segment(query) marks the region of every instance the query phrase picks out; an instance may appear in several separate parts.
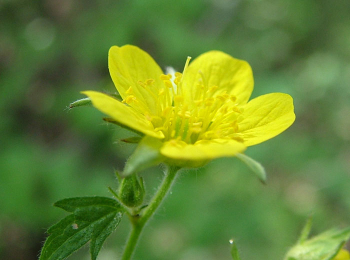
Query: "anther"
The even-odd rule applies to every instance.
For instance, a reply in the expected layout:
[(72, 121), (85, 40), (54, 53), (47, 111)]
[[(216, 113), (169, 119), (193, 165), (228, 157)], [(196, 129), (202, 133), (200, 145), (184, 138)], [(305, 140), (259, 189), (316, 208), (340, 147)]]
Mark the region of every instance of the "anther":
[(184, 99), (184, 97), (180, 95), (176, 95), (174, 98), (174, 101), (177, 102), (182, 102)]
[(161, 80), (170, 80), (171, 79), (171, 75), (166, 75), (162, 74), (160, 77)]
[(237, 100), (236, 96), (232, 95), (230, 95), (230, 99), (233, 103), (234, 102)]
[(157, 131), (161, 131), (165, 130), (164, 127), (157, 127), (153, 130)]
[(137, 102), (137, 100), (135, 96), (131, 95), (127, 96), (122, 102), (127, 104), (131, 104), (133, 102)]
[(194, 103), (198, 106), (204, 101), (202, 100), (195, 100)]
[(213, 92), (217, 90), (218, 88), (218, 86), (213, 86), (209, 88), (208, 91), (209, 92)]
[(131, 86), (130, 86), (126, 92), (125, 93), (129, 95), (134, 94)]
[(169, 88), (172, 88), (173, 86), (170, 80), (164, 80), (164, 84)]
[(163, 123), (163, 121), (160, 117), (156, 116), (152, 116), (151, 120), (151, 124), (152, 123), (154, 127), (158, 127), (159, 128)]
[(147, 78), (146, 83), (149, 87), (151, 85), (156, 81), (152, 79), (148, 79)]
[(162, 112), (162, 116), (164, 117), (168, 117), (168, 115), (172, 110), (174, 108), (170, 107), (166, 107)]
[(192, 133), (199, 134), (202, 130), (202, 128), (200, 127), (193, 127), (190, 129)]
[(145, 83), (141, 81), (138, 81), (137, 83), (144, 88), (145, 88)]
[(200, 126), (198, 127), (202, 126), (203, 123), (201, 122), (196, 122), (191, 124), (195, 127), (196, 125), (197, 127)]
[(233, 106), (232, 109), (234, 112), (241, 113), (243, 112), (243, 109), (238, 108), (237, 106)]
[(225, 101), (227, 98), (223, 95), (219, 95), (217, 96), (216, 97), (216, 98), (222, 101)]
[(211, 106), (214, 102), (214, 98), (209, 98), (205, 100), (205, 105), (207, 106)]

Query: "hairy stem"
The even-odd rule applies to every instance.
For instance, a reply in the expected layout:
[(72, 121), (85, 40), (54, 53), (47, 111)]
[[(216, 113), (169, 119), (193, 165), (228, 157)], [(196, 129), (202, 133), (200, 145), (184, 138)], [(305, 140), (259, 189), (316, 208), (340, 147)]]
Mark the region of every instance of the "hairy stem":
[(177, 172), (180, 168), (176, 167), (169, 166), (166, 172), (163, 180), (158, 190), (147, 207), (142, 214), (134, 216), (129, 216), (132, 224), (132, 229), (123, 253), (122, 260), (130, 260), (134, 251), (140, 236), (144, 227), (148, 221), (153, 215), (167, 194), (173, 183)]

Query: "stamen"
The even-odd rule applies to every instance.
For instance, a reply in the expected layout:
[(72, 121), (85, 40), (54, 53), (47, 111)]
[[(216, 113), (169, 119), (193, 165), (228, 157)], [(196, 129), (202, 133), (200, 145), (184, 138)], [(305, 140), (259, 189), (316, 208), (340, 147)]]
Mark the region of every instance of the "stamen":
[(183, 71), (183, 75), (185, 75), (185, 72), (188, 66), (191, 59), (191, 58), (189, 55), (186, 60), (185, 66)]
[(242, 109), (238, 106), (236, 97), (222, 90), (216, 85), (210, 85), (202, 71), (198, 70), (198, 81), (192, 83), (195, 88), (192, 97), (192, 101), (187, 100), (183, 94), (183, 81), (190, 63), (191, 57), (187, 57), (183, 73), (177, 72), (171, 75), (161, 74), (160, 78), (165, 84), (156, 88), (154, 79), (148, 79), (137, 83), (143, 88), (129, 88), (126, 92), (127, 95), (123, 102), (129, 104), (135, 108), (140, 109), (144, 107), (143, 100), (137, 92), (141, 90), (141, 94), (148, 92), (147, 96), (152, 97), (158, 110), (152, 111), (144, 112), (145, 117), (151, 122), (154, 127), (155, 131), (161, 131), (164, 135), (165, 140), (170, 141), (188, 143), (195, 143), (200, 140), (209, 140), (215, 138), (241, 140), (238, 131), (238, 126), (237, 122), (238, 118), (242, 116)]
[(160, 77), (161, 80), (170, 80), (171, 79), (171, 75), (167, 74), (169, 75), (162, 74)]
[(126, 92), (125, 93), (129, 95), (133, 95), (134, 93), (131, 86), (130, 86)]
[(176, 86), (180, 83), (182, 78), (182, 74), (178, 72), (176, 72), (175, 75), (174, 83)]
[(170, 80), (164, 80), (164, 84), (169, 88), (173, 88), (173, 86)]
[(214, 102), (214, 98), (209, 98), (205, 100), (205, 106), (212, 106)]
[(237, 99), (236, 96), (232, 95), (230, 95), (230, 99), (232, 102), (236, 102)]
[(147, 85), (150, 86), (156, 81), (153, 79), (147, 79), (146, 82)]
[(130, 105), (132, 102), (137, 102), (137, 100), (135, 96), (133, 95), (128, 95), (122, 102)]
[(144, 88), (145, 88), (145, 83), (139, 80), (137, 83)]
[(175, 95), (174, 98), (175, 105), (178, 106), (184, 101), (184, 97), (180, 95)]
[(208, 92), (212, 92), (211, 93), (216, 91), (218, 88), (218, 86), (213, 86), (209, 88), (208, 91)]
[(172, 90), (172, 94), (175, 95), (175, 92), (173, 83), (171, 81), (172, 76), (170, 74), (166, 75), (162, 74), (160, 77), (161, 81), (162, 79), (164, 83), (166, 87), (167, 87)]
[(189, 63), (191, 59), (191, 58), (189, 55), (186, 60), (185, 66), (180, 80), (179, 81), (177, 85), (177, 93), (178, 95), (182, 95), (182, 79), (184, 78), (185, 74), (186, 71), (189, 65)]

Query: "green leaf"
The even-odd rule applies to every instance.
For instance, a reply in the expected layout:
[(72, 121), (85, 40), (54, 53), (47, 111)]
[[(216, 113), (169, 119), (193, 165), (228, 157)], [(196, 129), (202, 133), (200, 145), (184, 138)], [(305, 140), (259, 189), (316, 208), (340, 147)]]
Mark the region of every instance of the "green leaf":
[(232, 238), (229, 242), (230, 242), (231, 246), (231, 255), (233, 260), (239, 260), (241, 259), (238, 252), (238, 248), (237, 248), (236, 244)]
[(48, 229), (49, 236), (43, 246), (39, 260), (60, 260), (64, 259), (70, 255), (75, 251), (90, 241), (90, 252), (92, 260), (96, 260), (98, 254), (105, 240), (116, 228), (120, 222), (122, 217), (122, 209), (119, 203), (114, 199), (103, 197), (79, 197), (66, 199), (56, 202), (54, 205), (67, 211), (72, 213)]
[(239, 153), (235, 156), (238, 158), (248, 166), (255, 174), (262, 183), (266, 184), (266, 180), (267, 178), (266, 173), (264, 168), (261, 164), (250, 157), (244, 154)]
[(304, 240), (303, 242), (299, 243), (290, 249), (285, 258), (285, 260), (332, 260), (337, 254), (344, 244), (350, 237), (350, 227), (345, 229), (332, 229), (325, 232), (308, 240)]
[(73, 212), (78, 209), (90, 206), (104, 206), (116, 208), (120, 208), (120, 207), (119, 203), (115, 200), (110, 198), (104, 197), (100, 197), (97, 196), (93, 197), (82, 197), (70, 198), (61, 200), (54, 203), (54, 206), (58, 207), (68, 212)]
[(134, 173), (158, 164), (164, 160), (164, 157), (160, 153), (160, 149), (163, 143), (159, 139), (148, 136), (145, 136), (138, 145), (135, 151), (130, 157), (126, 163), (123, 173), (122, 172), (123, 177), (129, 176)]

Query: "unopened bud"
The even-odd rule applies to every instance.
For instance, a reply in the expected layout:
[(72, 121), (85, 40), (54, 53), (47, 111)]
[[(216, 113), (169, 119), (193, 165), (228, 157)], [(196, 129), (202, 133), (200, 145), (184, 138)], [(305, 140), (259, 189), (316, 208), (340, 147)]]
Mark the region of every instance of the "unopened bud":
[(144, 192), (144, 187), (142, 178), (138, 178), (137, 174), (132, 174), (132, 175), (125, 178), (121, 181), (119, 189), (119, 197), (122, 203), (123, 202), (126, 206), (131, 207), (136, 207), (141, 205), (143, 201), (145, 190)]

